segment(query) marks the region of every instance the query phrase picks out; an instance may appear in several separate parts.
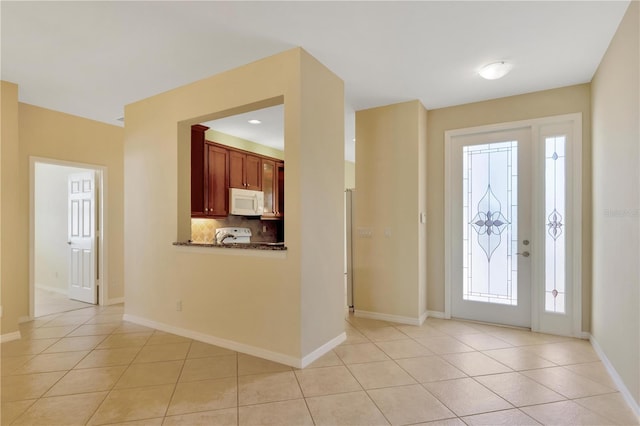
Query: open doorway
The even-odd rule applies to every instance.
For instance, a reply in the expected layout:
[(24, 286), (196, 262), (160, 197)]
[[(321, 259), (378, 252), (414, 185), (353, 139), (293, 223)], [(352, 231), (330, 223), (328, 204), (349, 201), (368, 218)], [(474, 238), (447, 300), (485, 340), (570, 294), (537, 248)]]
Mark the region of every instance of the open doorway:
[(99, 304), (102, 299), (101, 278), (104, 262), (103, 218), (102, 212), (104, 207), (103, 168), (89, 165), (42, 159), (31, 159), (31, 186), (30, 293), (30, 314), (32, 318), (84, 308)]

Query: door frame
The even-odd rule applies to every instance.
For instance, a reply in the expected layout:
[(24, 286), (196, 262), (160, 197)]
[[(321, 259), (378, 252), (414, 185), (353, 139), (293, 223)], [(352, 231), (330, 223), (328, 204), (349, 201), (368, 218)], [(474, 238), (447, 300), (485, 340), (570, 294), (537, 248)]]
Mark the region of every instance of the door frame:
[[(451, 189), (453, 185), (452, 166), (452, 141), (454, 137), (511, 130), (520, 128), (528, 128), (531, 133), (531, 151), (533, 156), (532, 169), (532, 211), (537, 212), (544, 211), (544, 196), (542, 182), (540, 158), (541, 153), (540, 128), (567, 122), (571, 126), (572, 140), (570, 150), (572, 158), (567, 164), (567, 187), (571, 187), (567, 197), (567, 209), (570, 209), (571, 225), (567, 230), (567, 257), (573, 261), (567, 265), (568, 277), (572, 289), (571, 312), (567, 312), (568, 324), (556, 327), (545, 319), (551, 315), (545, 312), (541, 299), (542, 295), (541, 280), (543, 276), (542, 243), (532, 247), (531, 282), (531, 331), (544, 332), (579, 337), (584, 337), (582, 330), (582, 113), (569, 114), (450, 130), (445, 131), (445, 175), (444, 198), (444, 224), (445, 308), (444, 317), (450, 320), (452, 308), (451, 283), (452, 277), (452, 235), (453, 225), (451, 221), (452, 205)], [(537, 243), (544, 237), (545, 226), (532, 219), (532, 235)]]
[(53, 159), (41, 157), (29, 156), (29, 181), (30, 185), (29, 194), (29, 319), (34, 319), (35, 301), (35, 187), (35, 169), (37, 163), (69, 167), (73, 167), (93, 170), (96, 174), (96, 188), (98, 192), (96, 199), (98, 205), (96, 210), (98, 229), (96, 233), (97, 241), (96, 245), (98, 252), (96, 265), (99, 269), (98, 290), (98, 305), (108, 305), (108, 241), (107, 237), (108, 221), (108, 205), (107, 167), (92, 164)]

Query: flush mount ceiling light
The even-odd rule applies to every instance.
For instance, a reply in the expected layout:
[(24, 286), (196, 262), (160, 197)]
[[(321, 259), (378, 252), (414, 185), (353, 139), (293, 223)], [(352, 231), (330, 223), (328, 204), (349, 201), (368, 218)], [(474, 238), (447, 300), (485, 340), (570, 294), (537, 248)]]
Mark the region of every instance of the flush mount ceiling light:
[(498, 79), (503, 77), (512, 69), (513, 65), (507, 62), (503, 61), (499, 61), (497, 62), (491, 63), (481, 68), (478, 73), (484, 78), (489, 80), (493, 80)]
[(247, 121), (249, 122), (247, 123), (254, 124), (261, 124), (261, 121), (256, 119), (252, 119)]

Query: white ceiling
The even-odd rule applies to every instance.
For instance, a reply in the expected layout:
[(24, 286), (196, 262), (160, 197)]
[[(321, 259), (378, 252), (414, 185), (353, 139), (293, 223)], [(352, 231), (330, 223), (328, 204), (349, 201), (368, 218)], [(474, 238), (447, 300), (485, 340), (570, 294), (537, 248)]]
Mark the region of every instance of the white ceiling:
[[(345, 141), (350, 144), (354, 134), (353, 111), (419, 98), (427, 109), (432, 109), (581, 83), (590, 81), (630, 1), (428, 1), (246, 2), (240, 1), (40, 2), (4, 1), (0, 1), (1, 25), (1, 78), (20, 85), (20, 101), (117, 125), (127, 104), (300, 45), (345, 81), (346, 128)], [(507, 60), (515, 64), (511, 73), (501, 80), (485, 81), (475, 73), (481, 65), (498, 60)]]
[[(214, 130), (228, 134), (263, 145), (283, 151), (284, 151), (284, 105), (277, 105), (270, 107), (211, 121), (200, 123)], [(260, 124), (255, 124), (249, 123), (249, 120), (259, 120)]]

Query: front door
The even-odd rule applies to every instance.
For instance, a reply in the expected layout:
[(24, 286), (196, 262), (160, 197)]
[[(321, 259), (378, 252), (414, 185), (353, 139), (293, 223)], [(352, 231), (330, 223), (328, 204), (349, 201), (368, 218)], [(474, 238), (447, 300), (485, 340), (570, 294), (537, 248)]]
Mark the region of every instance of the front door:
[(95, 171), (71, 174), (68, 179), (68, 186), (69, 190), (68, 197), (69, 204), (68, 217), (68, 236), (70, 273), (69, 278), (69, 298), (92, 304), (97, 304), (96, 237), (96, 210), (95, 201), (96, 197), (95, 180)]
[(455, 136), (451, 138), (450, 157), (451, 176), (450, 196), (451, 304), (451, 316), (459, 318), (516, 326), (531, 327), (531, 260), (530, 256), (532, 203), (531, 175), (532, 161), (530, 129), (524, 129)]

